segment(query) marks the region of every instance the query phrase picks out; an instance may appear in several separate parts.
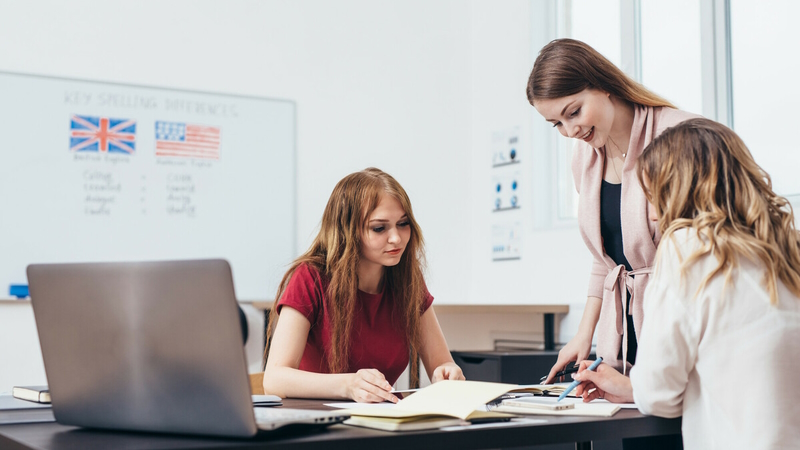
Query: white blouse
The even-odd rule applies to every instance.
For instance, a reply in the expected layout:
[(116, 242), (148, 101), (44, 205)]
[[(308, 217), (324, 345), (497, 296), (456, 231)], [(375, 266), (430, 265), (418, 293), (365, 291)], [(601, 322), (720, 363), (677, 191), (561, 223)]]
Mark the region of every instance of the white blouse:
[(642, 413), (667, 417), (683, 416), (682, 427), (685, 449), (800, 449), (800, 301), (779, 281), (777, 306), (771, 305), (763, 279), (763, 264), (740, 258), (738, 269), (734, 269), (730, 283), (725, 285), (724, 273), (713, 278), (699, 294), (695, 295), (701, 282), (717, 265), (716, 257), (706, 254), (681, 278), (680, 263), (702, 244), (693, 228), (675, 232), (675, 239), (664, 239), (644, 300), (643, 332), (638, 344), (637, 361), (630, 374), (635, 402)]

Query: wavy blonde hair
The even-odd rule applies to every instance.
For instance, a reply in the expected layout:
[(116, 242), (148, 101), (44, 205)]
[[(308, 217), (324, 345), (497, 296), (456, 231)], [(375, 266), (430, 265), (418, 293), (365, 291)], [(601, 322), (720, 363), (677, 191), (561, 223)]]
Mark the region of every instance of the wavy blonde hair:
[(586, 89), (596, 89), (609, 93), (615, 97), (637, 105), (676, 108), (670, 102), (654, 93), (629, 77), (621, 70), (593, 48), (583, 42), (572, 39), (556, 39), (544, 46), (540, 51), (528, 80), (526, 92), (529, 103), (533, 106), (536, 100), (561, 98), (576, 94)]
[[(403, 319), (396, 325), (406, 330), (409, 338), (410, 354), (416, 355), (420, 346), (420, 315), (427, 294), (423, 273), (425, 264), (423, 236), (414, 216), (409, 198), (402, 186), (390, 175), (376, 168), (368, 168), (344, 177), (334, 188), (323, 214), (319, 232), (308, 250), (294, 261), (281, 281), (275, 299), (280, 299), (296, 269), (303, 264), (309, 264), (330, 281), (325, 296), (329, 308), (332, 331), (330, 352), (326, 355), (330, 373), (339, 373), (345, 371), (350, 350), (350, 338), (357, 302), (358, 282), (357, 269), (361, 257), (362, 239), (367, 229), (369, 216), (376, 209), (383, 195), (391, 196), (400, 203), (410, 224), (410, 238), (398, 265), (384, 268), (384, 292), (392, 294), (394, 313)], [(264, 357), (266, 358), (271, 337), (278, 319), (278, 314), (271, 314)]]
[[(743, 141), (729, 128), (711, 120), (700, 118), (686, 121), (665, 131), (648, 145), (638, 159), (640, 182), (659, 219), (659, 227), (663, 238), (674, 237), (673, 233), (684, 228), (694, 228), (704, 245), (681, 263), (682, 276), (702, 256), (713, 253), (719, 265), (701, 281), (698, 293), (714, 277), (723, 273), (727, 285), (740, 255), (763, 262), (766, 271), (764, 279), (772, 304), (778, 303), (777, 282), (779, 278), (794, 295), (800, 295), (800, 236), (795, 227), (793, 211), (788, 201), (773, 191), (769, 175), (757, 165)], [(645, 188), (645, 176), (649, 186)]]

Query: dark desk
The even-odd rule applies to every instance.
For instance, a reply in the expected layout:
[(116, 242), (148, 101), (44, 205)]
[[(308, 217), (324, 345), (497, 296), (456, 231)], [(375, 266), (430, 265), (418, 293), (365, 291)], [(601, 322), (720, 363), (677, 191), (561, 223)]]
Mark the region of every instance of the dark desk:
[[(261, 448), (301, 449), (338, 448), (376, 450), (423, 448), (452, 449), (473, 449), (527, 446), (546, 444), (577, 442), (576, 448), (584, 448), (589, 441), (680, 433), (681, 419), (666, 419), (643, 415), (635, 410), (622, 410), (610, 418), (541, 416), (548, 423), (526, 424), (493, 428), (478, 428), (455, 431), (429, 431), (392, 433), (340, 425), (333, 426), (324, 431), (302, 436), (240, 440), (91, 430), (51, 423), (0, 425), (0, 449), (100, 449), (113, 448), (134, 449), (228, 449)], [(327, 409), (317, 400), (290, 400), (283, 402), (288, 408)]]

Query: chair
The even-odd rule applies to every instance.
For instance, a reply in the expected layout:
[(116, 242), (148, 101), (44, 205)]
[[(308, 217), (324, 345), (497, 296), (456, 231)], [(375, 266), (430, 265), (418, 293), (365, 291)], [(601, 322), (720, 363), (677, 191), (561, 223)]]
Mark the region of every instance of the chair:
[(249, 375), (250, 381), (251, 395), (263, 395), (265, 394), (263, 386), (263, 382), (264, 372), (254, 373)]

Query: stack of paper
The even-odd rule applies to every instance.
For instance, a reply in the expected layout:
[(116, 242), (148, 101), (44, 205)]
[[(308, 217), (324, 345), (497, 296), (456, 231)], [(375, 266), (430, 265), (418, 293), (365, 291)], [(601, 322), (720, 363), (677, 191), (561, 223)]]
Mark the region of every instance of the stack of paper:
[(579, 398), (574, 399), (570, 398), (565, 398), (559, 403), (555, 397), (536, 397), (536, 403), (570, 405), (570, 408), (554, 410), (537, 407), (534, 405), (523, 406), (525, 400), (514, 402), (512, 406), (509, 402), (504, 402), (490, 409), (493, 411), (515, 414), (528, 415), (558, 415), (581, 416), (595, 416), (608, 417), (612, 416), (620, 409), (620, 405), (606, 402), (595, 402), (585, 403)]

